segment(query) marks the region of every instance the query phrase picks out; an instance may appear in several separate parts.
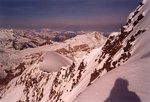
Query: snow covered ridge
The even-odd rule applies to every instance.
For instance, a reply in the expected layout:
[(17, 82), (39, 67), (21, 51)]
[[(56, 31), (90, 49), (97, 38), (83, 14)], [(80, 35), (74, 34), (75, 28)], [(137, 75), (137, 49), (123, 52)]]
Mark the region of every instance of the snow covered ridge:
[[(33, 30), (34, 31), (21, 30), (17, 30), (9, 29), (11, 30), (5, 29), (1, 29), (0, 32), (0, 42), (1, 40), (0, 47), (0, 78), (7, 77), (7, 74), (5, 70), (10, 70), (11, 68), (13, 73), (14, 72), (16, 67), (23, 63), (26, 67), (27, 68), (36, 62), (34, 61), (37, 60), (41, 55), (46, 53), (48, 51), (56, 51), (59, 53), (69, 57), (72, 59), (80, 58), (85, 54), (86, 54), (91, 51), (91, 50), (100, 46), (105, 42), (106, 38), (102, 35), (101, 34), (103, 33), (95, 32), (82, 32), (84, 31), (78, 32), (79, 35), (70, 39), (66, 40), (63, 42), (53, 42), (53, 44), (46, 43), (44, 42), (48, 42), (51, 40), (45, 41), (49, 38), (50, 40), (52, 35), (53, 36), (55, 37), (56, 35), (61, 33), (61, 32), (51, 31), (46, 29), (42, 30), (40, 34), (44, 35), (43, 36), (42, 38), (40, 37), (41, 35)], [(9, 78), (10, 80), (15, 77), (11, 77), (13, 78)], [(68, 34), (72, 32), (66, 32)], [(48, 34), (51, 33), (52, 32), (52, 34)]]
[[(2, 102), (45, 102), (73, 102), (71, 101), (84, 102), (107, 102), (110, 91), (109, 85), (112, 87), (113, 83), (111, 79), (115, 82), (115, 78), (122, 77), (128, 79), (131, 85), (131, 89), (137, 92), (140, 97), (140, 100), (144, 102), (150, 102), (148, 101), (150, 94), (149, 87), (150, 83), (149, 76), (149, 63), (146, 63), (150, 60), (149, 55), (150, 48), (149, 39), (150, 35), (149, 34), (150, 30), (149, 25), (150, 17), (149, 10), (150, 6), (150, 1), (144, 1), (144, 3), (140, 3), (140, 5), (129, 17), (127, 24), (121, 28), (121, 33), (114, 33), (110, 36), (102, 47), (92, 50), (89, 54), (85, 55), (82, 59), (72, 62), (70, 66), (62, 67), (56, 72), (51, 71), (47, 73), (39, 69), (39, 66), (41, 62), (42, 57), (38, 58), (34, 64), (34, 65), (30, 67), (25, 69), (22, 74), (21, 74), (15, 78), (5, 87), (0, 92), (1, 99), (0, 100)], [(96, 97), (93, 90), (95, 85), (98, 91)], [(109, 84), (107, 84), (106, 81), (109, 80)], [(141, 63), (146, 62), (144, 65)], [(135, 102), (132, 99), (131, 102)], [(137, 76), (140, 74), (142, 76)], [(101, 81), (98, 83), (99, 79)], [(96, 98), (91, 97), (95, 96)], [(146, 86), (142, 84), (146, 84)], [(111, 100), (115, 102), (117, 101)], [(105, 84), (101, 83), (104, 82)], [(138, 64), (138, 66), (135, 65)]]
[[(25, 66), (29, 66), (33, 64), (41, 55), (48, 51), (57, 51), (57, 52), (65, 55), (66, 56), (73, 57), (73, 58), (77, 57), (80, 58), (94, 48), (96, 48), (102, 45), (104, 42), (106, 38), (98, 32), (77, 32), (81, 34), (73, 38), (69, 39), (64, 42), (58, 42), (60, 43), (54, 42), (52, 43), (54, 44), (46, 45), (47, 46), (42, 45), (41, 47), (38, 47), (35, 45), (36, 48), (24, 49), (20, 51), (21, 50), (15, 50), (11, 49), (11, 48), (13, 44), (12, 42), (17, 40), (18, 44), (23, 45), (24, 41), (25, 42), (28, 44), (33, 44), (27, 41), (29, 40), (34, 41), (32, 40), (34, 33), (33, 35), (31, 34), (27, 31), (28, 38), (26, 40), (26, 36), (19, 36), (25, 34), (25, 31), (16, 31), (20, 34), (14, 36), (14, 32), (11, 28), (10, 30), (6, 29), (1, 29), (0, 34), (1, 34), (0, 38), (2, 47), (0, 49), (0, 78), (6, 76), (7, 78), (6, 74), (5, 69), (8, 70), (12, 69), (12, 71), (13, 72), (14, 72), (16, 67), (20, 65), (22, 63), (24, 63)], [(34, 37), (34, 38), (36, 41), (40, 41), (38, 37)], [(45, 30), (41, 32), (48, 32), (46, 31)], [(15, 77), (11, 77), (10, 80)], [(22, 48), (21, 46), (17, 48)], [(55, 33), (59, 33), (61, 32), (57, 32)], [(21, 43), (18, 42), (21, 41)], [(37, 42), (40, 43), (42, 42)], [(15, 34), (17, 34), (16, 32)], [(13, 69), (11, 68), (15, 68)], [(11, 42), (8, 42), (9, 41)]]
[[(62, 32), (54, 31), (47, 29), (41, 29), (40, 31), (34, 30), (26, 30), (10, 29), (0, 29), (0, 46), (4, 47), (9, 49), (22, 50), (29, 48), (34, 48), (40, 46), (53, 44), (53, 42), (62, 42), (66, 40), (74, 37), (78, 35), (80, 35), (92, 33), (93, 32), (74, 32), (70, 31)], [(96, 33), (102, 34), (104, 33), (100, 33), (98, 32)]]
[(91, 51), (92, 49), (97, 48), (103, 45), (106, 40), (106, 39), (103, 35), (98, 32), (89, 32), (91, 33), (81, 34), (83, 35), (78, 35), (75, 37), (67, 40), (62, 43), (63, 44), (58, 43), (61, 47), (56, 50), (58, 53), (74, 57), (74, 56), (77, 57), (82, 57), (83, 54), (87, 54), (86, 53)]
[(0, 46), (1, 46), (8, 49), (22, 50), (28, 48), (34, 48), (40, 46), (42, 46), (48, 44), (52, 44), (52, 42), (50, 38), (51, 38), (49, 34), (49, 37), (48, 34), (43, 35), (31, 30), (32, 31), (24, 30), (8, 29), (1, 29), (0, 32), (0, 43), (1, 41)]
[[(23, 34), (22, 34), (20, 30), (16, 32), (20, 32), (19, 34), (14, 36), (13, 30), (2, 29), (0, 35), (0, 39), (2, 43), (0, 45), (2, 45), (0, 48), (0, 77), (2, 77), (6, 74), (4, 70), (4, 69), (8, 69), (7, 70), (17, 66), (21, 63), (25, 63), (25, 65), (32, 65), (39, 56), (41, 52), (43, 54), (48, 51), (57, 51), (57, 52), (66, 56), (76, 58), (80, 58), (91, 50), (100, 46), (105, 42), (106, 38), (98, 32), (77, 32), (81, 34), (75, 37), (67, 40), (63, 42), (53, 42), (53, 44), (47, 45), (41, 45), (41, 47), (38, 47), (38, 45), (35, 45), (36, 48), (30, 48), (24, 47), (26, 49), (19, 50), (14, 50), (13, 47), (13, 42), (17, 42), (17, 45), (21, 45), (21, 46), (17, 48), (22, 48), (22, 44), (23, 45), (26, 44), (30, 45), (34, 43), (30, 43), (31, 41), (33, 42), (33, 40), (32, 40), (34, 33), (33, 35), (27, 32), (29, 37), (28, 36), (27, 40), (25, 36), (19, 36), (25, 34), (25, 31), (23, 31)], [(40, 38), (36, 37), (33, 38), (35, 39), (34, 44), (37, 41), (37, 43), (41, 43), (45, 41), (45, 40), (40, 42)], [(42, 32), (47, 32), (47, 30), (45, 31), (42, 30)], [(57, 32), (55, 33), (59, 33), (61, 32)], [(21, 40), (21, 44), (20, 42)]]

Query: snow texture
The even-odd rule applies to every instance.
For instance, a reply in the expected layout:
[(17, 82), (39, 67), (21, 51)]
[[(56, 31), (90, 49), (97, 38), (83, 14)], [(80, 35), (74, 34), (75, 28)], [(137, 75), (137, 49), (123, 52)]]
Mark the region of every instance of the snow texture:
[(42, 62), (39, 63), (39, 69), (47, 72), (58, 71), (63, 67), (67, 67), (67, 66), (71, 65), (72, 61), (68, 58), (61, 55), (56, 52), (46, 52), (48, 53), (44, 54)]
[[(52, 56), (50, 52), (47, 53), (46, 56), (38, 53), (39, 57), (35, 61), (33, 65), (25, 69), (23, 65), (18, 66), (24, 69), (23, 73), (15, 74), (17, 76), (11, 80), (4, 88), (0, 93), (1, 98), (0, 101), (3, 102), (20, 102), (24, 101), (29, 102), (31, 101), (36, 102), (94, 102), (149, 102), (150, 92), (150, 73), (149, 64), (150, 58), (150, 45), (149, 41), (150, 35), (149, 36), (150, 28), (149, 22), (150, 20), (150, 2), (149, 0), (141, 2), (135, 11), (130, 15), (125, 26), (122, 27), (120, 33), (114, 33), (110, 35), (104, 44), (99, 48), (95, 49), (91, 51), (82, 58), (77, 59), (71, 63), (71, 65), (65, 67), (61, 67), (63, 64), (60, 65), (60, 69), (56, 66), (57, 72), (52, 68), (50, 68), (48, 62), (52, 59), (48, 57), (55, 58), (51, 61), (57, 61), (59, 57), (60, 62), (65, 58), (56, 54)], [(42, 68), (40, 69), (47, 68), (49, 73), (45, 73), (43, 70), (39, 70), (40, 66), (41, 64)], [(16, 96), (13, 96), (14, 93), (18, 93), (18, 89), (20, 94), (16, 94)], [(7, 72), (11, 74), (11, 70)], [(75, 47), (80, 49), (80, 46)], [(49, 64), (55, 67), (54, 64)], [(46, 51), (48, 51), (45, 46)], [(56, 55), (57, 56), (56, 60), (55, 60)], [(43, 57), (41, 60), (41, 56)]]

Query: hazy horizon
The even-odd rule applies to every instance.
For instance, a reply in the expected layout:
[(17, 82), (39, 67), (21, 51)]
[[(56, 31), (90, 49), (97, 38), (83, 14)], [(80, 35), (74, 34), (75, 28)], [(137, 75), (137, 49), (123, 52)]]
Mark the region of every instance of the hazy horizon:
[(139, 0), (108, 0), (42, 0), (44, 1), (36, 0), (0, 0), (0, 28), (5, 28), (26, 29), (34, 29), (49, 28), (53, 30), (66, 31), (68, 30), (77, 31), (83, 30), (88, 31), (105, 31), (103, 32), (119, 31), (120, 27), (125, 24), (127, 16), (128, 16), (130, 12), (134, 10), (137, 7)]

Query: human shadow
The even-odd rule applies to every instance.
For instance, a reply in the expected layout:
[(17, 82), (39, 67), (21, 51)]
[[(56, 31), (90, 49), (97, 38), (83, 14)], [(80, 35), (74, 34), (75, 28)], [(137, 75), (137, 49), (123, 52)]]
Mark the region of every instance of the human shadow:
[(128, 81), (127, 81), (123, 79), (119, 78), (120, 79), (117, 79), (114, 86), (111, 91), (110, 96), (103, 102), (141, 102), (140, 98), (139, 98), (135, 92), (129, 91), (128, 86), (129, 85)]

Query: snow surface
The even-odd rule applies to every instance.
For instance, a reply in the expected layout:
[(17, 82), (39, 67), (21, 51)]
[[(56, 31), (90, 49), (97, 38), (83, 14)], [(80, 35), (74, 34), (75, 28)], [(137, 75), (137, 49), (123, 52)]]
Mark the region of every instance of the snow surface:
[(67, 67), (67, 66), (71, 65), (72, 62), (69, 58), (65, 57), (64, 56), (59, 54), (60, 53), (50, 51), (46, 53), (43, 57), (43, 61), (39, 63), (39, 69), (47, 72), (58, 71), (63, 67)]
[[(102, 48), (95, 49), (88, 54), (83, 57), (83, 59), (78, 59), (68, 67), (63, 67), (60, 69), (56, 66), (57, 62), (49, 64), (49, 61), (52, 59), (49, 57), (55, 58), (51, 61), (58, 61), (57, 54), (50, 54), (53, 52), (48, 52), (31, 67), (27, 68), (22, 74), (11, 81), (6, 88), (6, 92), (1, 95), (2, 97), (1, 102), (14, 102), (19, 100), (26, 101), (37, 101), (40, 99), (41, 102), (73, 102), (71, 101), (78, 102), (149, 102), (150, 92), (150, 68), (149, 70), (150, 62), (149, 64), (150, 58), (150, 45), (149, 40), (150, 36), (149, 31), (150, 33), (150, 28), (149, 24), (150, 18), (150, 8), (149, 10), (150, 1), (143, 1), (147, 3), (138, 7), (140, 7), (140, 9), (134, 17), (135, 12), (131, 14), (128, 18), (132, 20), (126, 24), (125, 29), (121, 32), (122, 36), (118, 36), (118, 33), (113, 33), (109, 38)], [(111, 48), (105, 49), (105, 47), (112, 47), (115, 41), (119, 41), (118, 46), (115, 46), (117, 50), (114, 55), (106, 50), (111, 50)], [(121, 66), (111, 71), (108, 69), (112, 66), (112, 62), (118, 60), (117, 64), (121, 64)], [(120, 61), (119, 60), (124, 53), (123, 52), (130, 54), (130, 58), (126, 57)], [(54, 48), (50, 48), (44, 46), (43, 49), (38, 49), (38, 51), (44, 50), (48, 51)], [(17, 96), (12, 96), (13, 93), (18, 92), (19, 89), (22, 93)], [(54, 66), (58, 72), (54, 71), (53, 67), (49, 67), (50, 65)], [(59, 55), (60, 61), (64, 60), (64, 57), (60, 56)], [(130, 51), (124, 51), (126, 46), (131, 48), (127, 49)], [(51, 73), (46, 73), (42, 71), (42, 70), (47, 70)], [(144, 17), (141, 19), (139, 16), (144, 13)], [(135, 36), (139, 31), (143, 31), (139, 35)], [(74, 44), (76, 41), (74, 38), (73, 40)], [(41, 64), (41, 70), (38, 69)], [(84, 37), (80, 37), (85, 41)], [(112, 61), (108, 60), (109, 57)], [(29, 49), (24, 51), (30, 51)], [(120, 42), (122, 45), (119, 46)], [(86, 37), (88, 39), (91, 37)], [(63, 43), (68, 43), (67, 41)], [(125, 62), (123, 64), (122, 60)], [(123, 35), (123, 40), (121, 40), (122, 38)], [(94, 41), (91, 42), (94, 44)]]
[[(150, 90), (150, 82), (149, 75), (150, 71), (148, 68), (150, 58), (146, 58), (141, 60), (132, 62), (128, 61), (127, 63), (120, 67), (110, 72), (109, 72), (99, 79), (84, 92), (77, 98), (75, 102), (104, 102), (109, 96), (110, 98), (110, 94), (114, 94), (114, 95), (112, 98), (116, 99), (114, 98), (118, 97), (118, 101), (114, 100), (111, 100), (111, 102), (120, 102), (119, 100), (119, 99), (121, 96), (117, 94), (119, 96), (115, 96), (115, 93), (116, 92), (112, 93), (111, 92), (113, 88), (114, 87), (118, 87), (114, 85), (118, 79), (122, 78), (122, 79), (127, 81), (129, 85), (130, 86), (126, 86), (130, 92), (131, 91), (135, 92), (142, 102), (149, 102)], [(127, 97), (128, 99), (128, 101), (122, 99), (122, 101), (121, 102), (134, 102), (134, 101), (129, 99), (129, 97)], [(120, 87), (119, 90), (120, 91), (125, 94), (129, 94), (128, 93), (124, 93), (123, 88), (124, 87)], [(118, 92), (118, 90), (115, 91)], [(123, 95), (122, 97), (124, 97)]]

